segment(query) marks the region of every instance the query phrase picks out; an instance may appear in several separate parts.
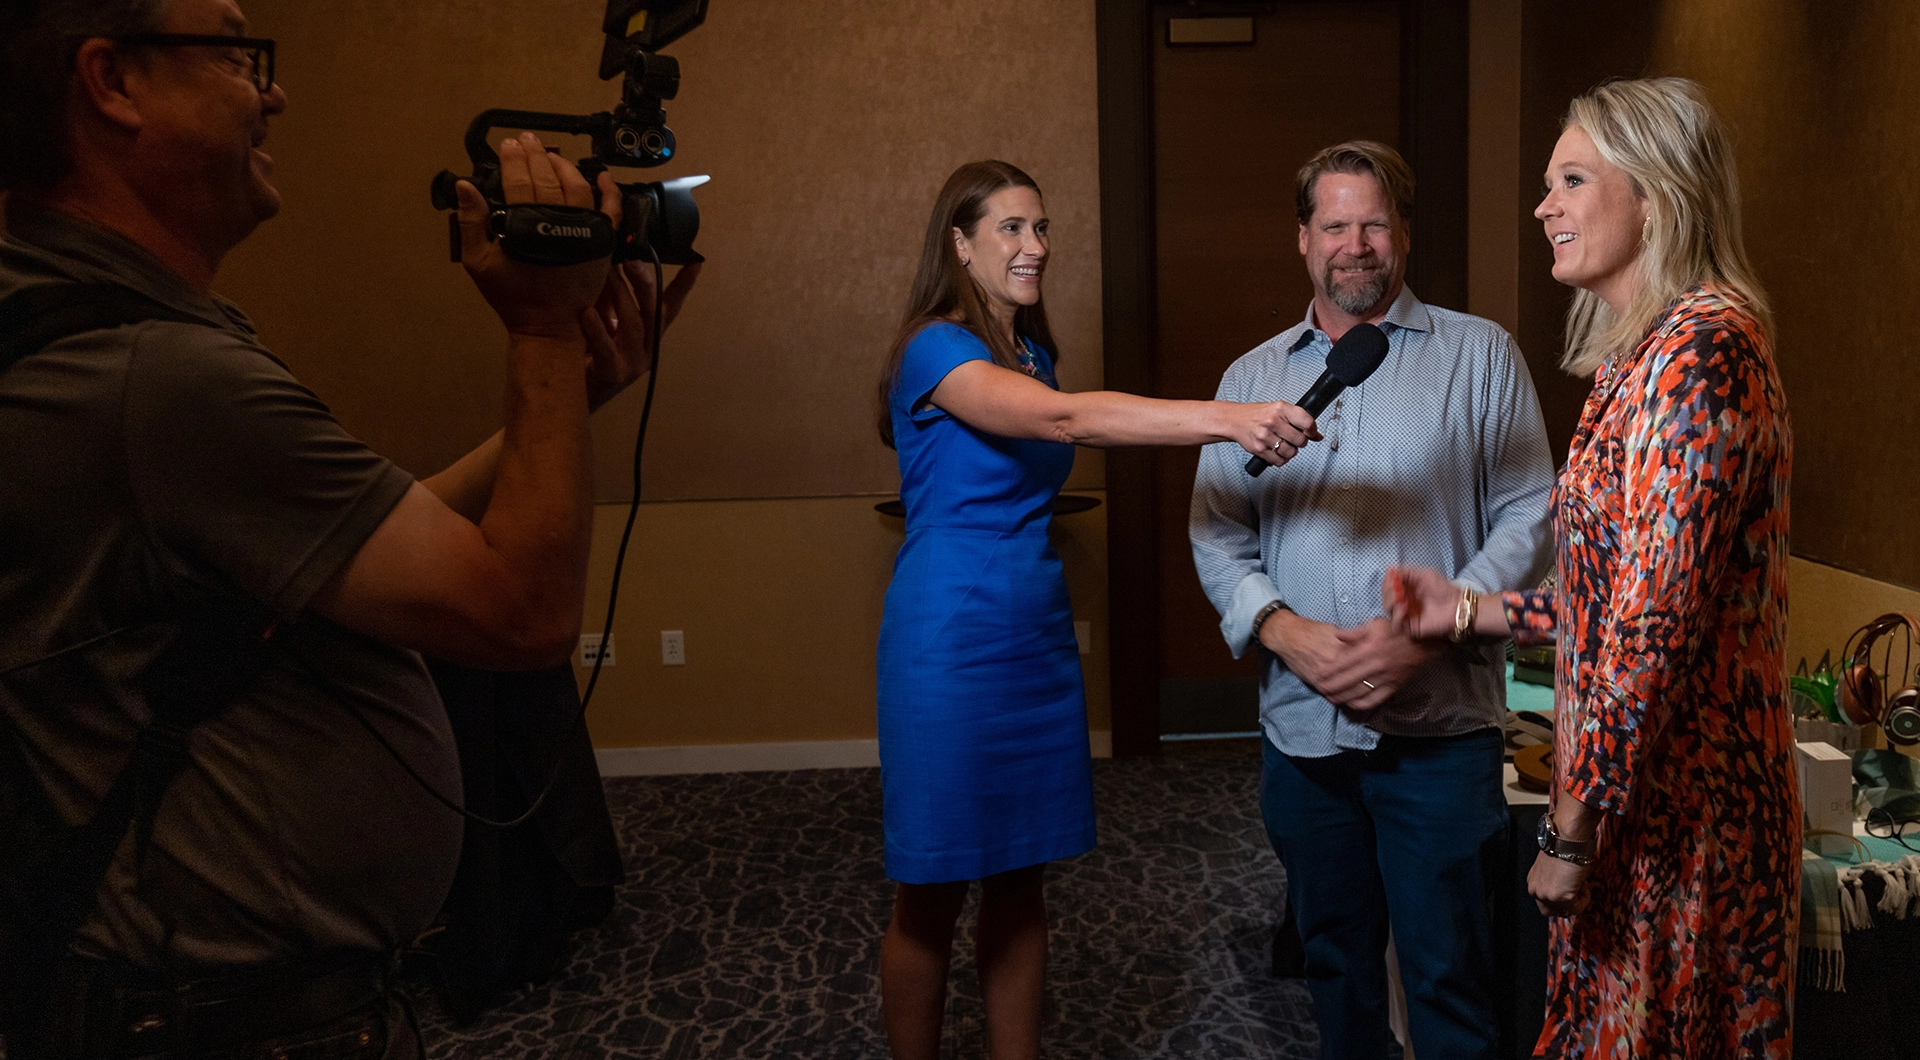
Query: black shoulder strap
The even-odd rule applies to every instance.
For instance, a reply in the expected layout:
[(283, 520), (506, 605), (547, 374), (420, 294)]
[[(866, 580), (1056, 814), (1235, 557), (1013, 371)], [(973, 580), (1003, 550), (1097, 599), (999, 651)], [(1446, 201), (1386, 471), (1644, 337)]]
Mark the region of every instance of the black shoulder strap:
[(170, 308), (125, 286), (110, 284), (55, 283), (24, 288), (0, 301), (0, 371), (4, 371), (18, 360), (64, 338), (89, 331), (102, 330), (152, 320), (207, 324), (203, 320)]
[[(31, 1057), (45, 1028), (46, 987), (77, 931), (96, 907), (98, 887), (130, 828), (135, 836), (135, 859), (143, 858), (162, 795), (187, 760), (187, 736), (196, 725), (223, 712), (268, 665), (271, 614), (252, 602), (223, 599), (181, 615), (181, 632), (145, 675), (144, 688), (152, 719), (137, 735), (131, 756), (88, 823), (66, 826), (33, 775), (16, 732), (0, 733), (0, 843), (0, 1030), (11, 1055)], [(206, 324), (122, 286), (73, 283), (26, 288), (0, 301), (0, 371), (64, 337), (156, 319)]]

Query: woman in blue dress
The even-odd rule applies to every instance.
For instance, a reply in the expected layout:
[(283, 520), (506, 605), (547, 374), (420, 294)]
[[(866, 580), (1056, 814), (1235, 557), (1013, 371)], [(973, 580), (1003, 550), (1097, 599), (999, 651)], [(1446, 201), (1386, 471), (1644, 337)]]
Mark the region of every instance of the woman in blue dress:
[(883, 1008), (893, 1055), (901, 1060), (931, 1060), (938, 1055), (953, 931), (972, 880), (983, 883), (975, 945), (994, 1060), (1037, 1056), (1047, 944), (1042, 872), (1045, 862), (1085, 852), (1095, 843), (1090, 758), (1080, 666), (1063, 571), (1048, 539), (1051, 506), (1072, 465), (1075, 446), (1193, 445), (1231, 440), (1278, 466), (1313, 436), (1313, 419), (1295, 405), (1156, 400), (1112, 392), (1061, 394), (1054, 380), (1057, 355), (1040, 294), (1048, 257), (1048, 223), (1038, 188), (1027, 174), (1002, 161), (967, 163), (950, 177), (935, 203), (905, 318), (881, 380), (881, 435), (898, 452), (907, 534), (886, 600), (879, 650), (878, 710), (888, 874), (899, 886), (882, 949)]

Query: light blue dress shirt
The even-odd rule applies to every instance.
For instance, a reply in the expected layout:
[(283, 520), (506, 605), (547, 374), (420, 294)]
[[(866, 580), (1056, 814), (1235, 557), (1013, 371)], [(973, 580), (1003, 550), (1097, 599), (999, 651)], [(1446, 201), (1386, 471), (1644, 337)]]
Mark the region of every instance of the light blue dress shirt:
[[(1258, 611), (1276, 598), (1302, 617), (1351, 628), (1382, 615), (1381, 578), (1390, 565), (1428, 565), (1481, 592), (1532, 586), (1549, 567), (1548, 501), (1555, 477), (1537, 398), (1521, 354), (1503, 329), (1482, 318), (1425, 305), (1404, 287), (1381, 324), (1391, 346), (1387, 358), (1364, 384), (1347, 390), (1317, 420), (1326, 441), (1310, 444), (1287, 464), (1251, 478), (1244, 469), (1247, 453), (1232, 442), (1208, 445), (1200, 458), (1190, 512), (1190, 536), (1199, 580), (1222, 618), (1221, 629), (1235, 658), (1253, 646), (1250, 624)], [(1440, 737), (1501, 724), (1505, 708), (1504, 649), (1498, 642), (1449, 646), (1379, 708), (1362, 714), (1337, 708), (1269, 654), (1261, 682), (1261, 724), (1267, 736), (1288, 756), (1315, 757), (1377, 746), (1381, 734)], [(1310, 305), (1306, 319), (1243, 356), (1226, 371), (1216, 397), (1232, 402), (1298, 401), (1325, 369), (1331, 342), (1314, 324)]]

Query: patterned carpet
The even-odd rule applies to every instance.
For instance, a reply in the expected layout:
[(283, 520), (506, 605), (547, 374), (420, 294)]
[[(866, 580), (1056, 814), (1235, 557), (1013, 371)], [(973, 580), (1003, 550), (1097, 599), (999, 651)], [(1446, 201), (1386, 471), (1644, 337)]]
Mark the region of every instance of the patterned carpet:
[[(514, 995), (471, 1027), (450, 1028), (430, 993), (416, 999), (429, 1054), (432, 1058), (755, 1058), (847, 1060), (887, 1057), (877, 989), (878, 950), (893, 891), (883, 874), (878, 770), (814, 771), (615, 779), (606, 784), (631, 877), (607, 923), (581, 936), (577, 953), (556, 979)], [(1259, 823), (1256, 805), (1259, 759), (1251, 745), (1093, 764), (1101, 839), (1097, 850), (1048, 870), (1051, 953), (1044, 1055), (1050, 1058), (1312, 1058), (1319, 1047), (1305, 987), (1269, 973), (1269, 948), (1283, 881)], [(986, 1056), (983, 1015), (968, 934), (959, 942), (949, 1007), (946, 1056), (970, 1059)]]

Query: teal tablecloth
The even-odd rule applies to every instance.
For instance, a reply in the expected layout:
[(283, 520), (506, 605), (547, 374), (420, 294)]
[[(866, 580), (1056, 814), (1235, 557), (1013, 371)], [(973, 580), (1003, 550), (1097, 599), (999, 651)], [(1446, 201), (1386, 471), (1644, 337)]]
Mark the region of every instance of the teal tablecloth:
[(1507, 706), (1510, 711), (1535, 711), (1550, 715), (1553, 711), (1553, 691), (1551, 687), (1517, 681), (1514, 677), (1513, 665), (1510, 661), (1507, 665)]
[[(1895, 862), (1920, 852), (1909, 849), (1895, 840), (1863, 835), (1855, 835), (1859, 842), (1865, 845), (1868, 855), (1867, 860), (1886, 862)], [(1844, 854), (1827, 856), (1827, 859), (1842, 867), (1859, 863), (1858, 850)], [(1915, 842), (1915, 846), (1920, 846), (1920, 842)]]

